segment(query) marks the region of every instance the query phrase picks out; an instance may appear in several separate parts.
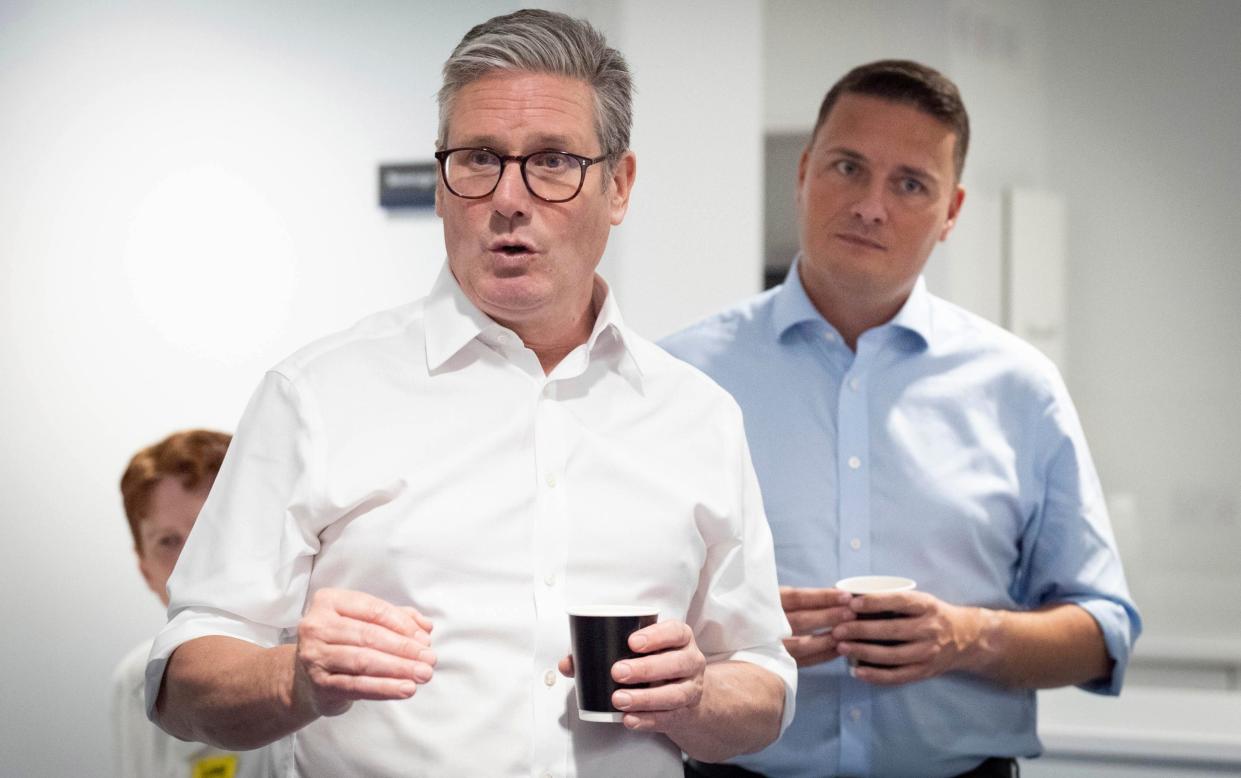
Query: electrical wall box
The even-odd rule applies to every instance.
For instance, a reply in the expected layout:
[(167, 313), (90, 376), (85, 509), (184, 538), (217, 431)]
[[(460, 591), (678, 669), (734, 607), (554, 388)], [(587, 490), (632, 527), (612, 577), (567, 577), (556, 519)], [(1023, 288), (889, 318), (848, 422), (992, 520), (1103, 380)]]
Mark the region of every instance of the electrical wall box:
[(379, 205), (385, 208), (430, 208), (434, 206), (435, 190), (438, 172), (436, 162), (416, 162), (418, 163), (381, 164), (378, 171)]

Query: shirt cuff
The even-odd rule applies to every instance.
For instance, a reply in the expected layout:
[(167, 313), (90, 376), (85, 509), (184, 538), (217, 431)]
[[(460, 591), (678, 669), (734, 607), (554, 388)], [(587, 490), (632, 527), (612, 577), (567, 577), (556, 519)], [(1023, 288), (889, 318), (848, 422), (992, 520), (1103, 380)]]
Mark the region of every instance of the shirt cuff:
[(707, 657), (708, 664), (724, 661), (737, 661), (751, 663), (775, 674), (782, 681), (785, 691), (784, 703), (780, 731), (781, 736), (792, 722), (795, 712), (796, 689), (797, 683), (797, 670), (795, 662), (783, 647), (780, 645), (773, 648), (755, 648), (739, 650), (731, 653), (714, 655)]
[(1069, 601), (1086, 610), (1095, 620), (1101, 629), (1108, 654), (1114, 663), (1110, 676), (1078, 684), (1078, 688), (1094, 693), (1112, 696), (1119, 695), (1130, 658), (1133, 644), (1141, 630), (1140, 620), (1136, 613), (1131, 613), (1124, 605), (1110, 600), (1098, 598), (1070, 598)]

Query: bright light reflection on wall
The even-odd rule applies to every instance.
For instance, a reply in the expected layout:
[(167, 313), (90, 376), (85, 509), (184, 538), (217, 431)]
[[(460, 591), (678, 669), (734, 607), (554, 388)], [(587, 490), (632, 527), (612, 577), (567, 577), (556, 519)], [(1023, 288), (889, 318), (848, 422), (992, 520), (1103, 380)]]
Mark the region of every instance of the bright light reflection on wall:
[(234, 174), (218, 167), (196, 166), (173, 173), (153, 188), (134, 212), (125, 249), (125, 266), (130, 288), (139, 309), (164, 339), (175, 347), (232, 364), (260, 349), (278, 335), (288, 320), (296, 281), (291, 240), (278, 213), (250, 183)]

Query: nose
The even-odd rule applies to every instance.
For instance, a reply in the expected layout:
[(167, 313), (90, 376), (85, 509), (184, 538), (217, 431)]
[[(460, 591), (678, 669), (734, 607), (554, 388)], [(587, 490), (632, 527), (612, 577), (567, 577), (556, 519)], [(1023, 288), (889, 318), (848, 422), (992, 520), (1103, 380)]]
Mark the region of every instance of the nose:
[(853, 206), (853, 215), (865, 224), (870, 226), (883, 224), (886, 220), (887, 214), (884, 199), (884, 190), (881, 184), (867, 186), (863, 191), (858, 193), (858, 197)]
[(492, 194), (492, 205), (495, 212), (506, 218), (512, 219), (529, 213), (530, 209), (532, 196), (526, 186), (521, 174), (520, 165), (516, 160), (504, 160), (500, 178)]

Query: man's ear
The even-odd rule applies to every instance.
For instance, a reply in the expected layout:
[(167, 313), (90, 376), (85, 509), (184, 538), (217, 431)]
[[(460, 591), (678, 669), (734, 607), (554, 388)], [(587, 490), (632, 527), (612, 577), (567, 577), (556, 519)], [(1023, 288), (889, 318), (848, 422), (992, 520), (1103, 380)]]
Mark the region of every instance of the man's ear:
[(621, 224), (627, 211), (630, 196), (636, 177), (636, 155), (631, 151), (625, 151), (613, 167), (609, 184), (610, 195), (611, 223), (614, 227)]
[(811, 145), (808, 145), (801, 153), (798, 164), (796, 181), (794, 193), (795, 197), (795, 205), (800, 206), (804, 181), (808, 173)]
[(939, 241), (944, 241), (954, 228), (961, 208), (965, 198), (966, 191), (963, 186), (957, 185), (950, 201), (946, 220), (941, 230), (939, 237)]

